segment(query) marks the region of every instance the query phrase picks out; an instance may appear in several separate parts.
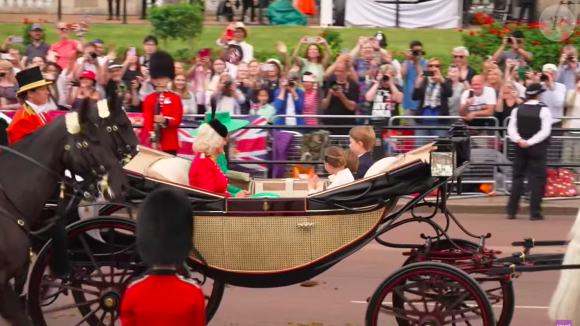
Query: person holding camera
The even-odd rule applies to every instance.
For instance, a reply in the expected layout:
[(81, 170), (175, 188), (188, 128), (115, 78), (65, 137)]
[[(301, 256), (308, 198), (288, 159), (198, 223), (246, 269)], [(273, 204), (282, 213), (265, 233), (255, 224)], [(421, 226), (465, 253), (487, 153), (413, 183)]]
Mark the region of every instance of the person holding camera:
[(578, 65), (578, 56), (576, 48), (572, 45), (565, 45), (562, 50), (562, 54), (560, 58), (557, 74), (555, 81), (559, 83), (564, 84), (567, 90), (576, 90), (576, 73), (580, 72), (580, 68)]
[(95, 73), (89, 70), (85, 70), (80, 74), (78, 82), (72, 81), (68, 84), (67, 93), (67, 104), (71, 105), (73, 110), (78, 108), (81, 104), (83, 99), (88, 98), (97, 101), (101, 99), (101, 94), (96, 88), (97, 83)]
[(236, 84), (228, 73), (223, 73), (220, 77), (216, 92), (213, 93), (210, 102), (211, 106), (206, 112), (210, 111), (212, 107), (216, 107), (216, 111), (224, 111), (229, 112), (230, 115), (241, 115), (242, 106), (246, 101), (246, 97), (236, 86)]
[[(352, 116), (352, 118), (325, 118), (322, 122), (326, 125), (343, 125), (350, 126), (355, 125), (355, 112), (359, 95), (359, 85), (354, 81), (348, 80), (347, 75), (348, 67), (346, 61), (342, 61), (335, 64), (333, 72), (335, 77), (334, 81), (328, 83), (328, 87), (326, 88), (325, 95), (321, 102), (321, 108), (326, 115)], [(329, 131), (333, 134), (347, 135), (352, 127), (346, 127), (344, 128), (334, 128)]]
[[(412, 116), (419, 106), (419, 103), (413, 99), (412, 95), (414, 91), (417, 80), (423, 80), (420, 78), (422, 71), (426, 70), (427, 60), (422, 57), (424, 55), (422, 43), (419, 41), (413, 41), (409, 43), (409, 48), (406, 53), (406, 57), (401, 68), (401, 74), (403, 81), (403, 101), (404, 115), (408, 116)], [(414, 124), (414, 120), (410, 119), (405, 122), (410, 125)]]
[(365, 100), (371, 104), (371, 112), (369, 112), (373, 117), (372, 122), (379, 122), (385, 125), (388, 125), (388, 118), (397, 114), (399, 104), (402, 100), (402, 87), (396, 84), (395, 78), (397, 73), (393, 66), (387, 65), (381, 66), (381, 68), (373, 84), (365, 95)]
[(471, 89), (465, 90), (461, 96), (459, 114), (467, 121), (470, 126), (485, 126), (487, 121), (485, 119), (481, 120), (473, 120), (478, 117), (489, 117), (493, 115), (495, 107), (497, 103), (497, 98), (495, 90), (492, 88), (484, 85), (483, 79), (481, 75), (477, 75), (472, 78)]
[(95, 77), (96, 83), (95, 89), (99, 91), (99, 93), (103, 95), (105, 94), (104, 89), (102, 86), (105, 82), (103, 73), (102, 72), (103, 66), (106, 65), (107, 59), (105, 58), (98, 57), (95, 44), (91, 42), (86, 42), (83, 47), (83, 56), (77, 59), (73, 73), (75, 79), (80, 79), (80, 75), (86, 71), (90, 71), (94, 73)]
[[(417, 71), (423, 75), (416, 80), (414, 89), (412, 93), (412, 100), (419, 103), (416, 110), (417, 115), (426, 118), (416, 120), (415, 124), (422, 126), (442, 126), (446, 124), (447, 120), (427, 117), (442, 116), (449, 116), (449, 99), (453, 93), (452, 84), (450, 80), (442, 76), (441, 69), (441, 61), (437, 58), (430, 58), (427, 63), (427, 69), (423, 72), (419, 66)], [(423, 129), (415, 130), (415, 135), (420, 137), (439, 136), (446, 135), (447, 130)], [(422, 142), (427, 143), (424, 139)]]
[[(511, 32), (509, 36), (503, 38), (502, 43), (496, 51), (490, 60), (497, 62), (501, 70), (505, 70), (506, 59), (515, 59), (519, 61), (521, 65), (525, 65), (532, 61), (532, 55), (530, 52), (523, 50), (524, 36), (522, 32), (517, 30)], [(507, 46), (509, 49), (505, 50)]]
[(293, 117), (287, 117), (283, 119), (278, 118), (274, 119), (273, 124), (278, 125), (285, 125), (289, 126), (302, 125), (304, 124), (303, 118), (297, 116), (301, 116), (304, 104), (304, 90), (297, 88), (299, 79), (298, 73), (289, 71), (287, 80), (281, 80), (279, 89), (274, 91), (274, 95), (275, 99), (273, 105), (276, 110), (276, 115), (289, 115)]
[[(542, 68), (542, 74), (535, 74), (532, 81), (536, 83), (542, 83), (545, 89), (540, 96), (540, 101), (542, 102), (550, 109), (553, 123), (553, 128), (561, 128), (562, 124), (561, 118), (563, 115), (566, 93), (566, 86), (560, 83), (554, 81), (557, 71), (557, 67), (553, 64), (545, 64)], [(555, 132), (552, 134), (556, 135), (561, 132)]]

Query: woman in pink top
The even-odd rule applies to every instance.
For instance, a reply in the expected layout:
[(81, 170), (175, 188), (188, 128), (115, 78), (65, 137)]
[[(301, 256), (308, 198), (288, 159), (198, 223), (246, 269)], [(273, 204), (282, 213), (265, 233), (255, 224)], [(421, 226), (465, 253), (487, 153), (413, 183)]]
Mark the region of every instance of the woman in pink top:
[[(315, 86), (317, 83), (316, 77), (312, 73), (307, 71), (303, 75), (302, 79), (302, 83), (304, 90), (304, 106), (302, 112), (303, 115), (315, 115), (319, 112), (317, 112), (319, 104), (318, 92)], [(309, 117), (304, 117), (305, 125), (318, 125), (319, 123), (317, 118)]]
[(59, 36), (59, 40), (51, 45), (49, 52), (54, 52), (56, 59), (56, 63), (61, 69), (65, 69), (67, 65), (67, 59), (71, 54), (73, 52), (82, 52), (79, 41), (69, 39), (68, 35), (71, 31), (68, 25), (62, 21), (57, 24), (57, 33)]

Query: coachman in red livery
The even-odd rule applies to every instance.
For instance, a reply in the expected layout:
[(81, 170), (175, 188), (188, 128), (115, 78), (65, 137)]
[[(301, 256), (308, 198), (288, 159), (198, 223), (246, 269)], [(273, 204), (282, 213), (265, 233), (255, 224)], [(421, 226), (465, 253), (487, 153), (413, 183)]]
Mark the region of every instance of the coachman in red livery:
[(171, 92), (167, 89), (168, 84), (173, 80), (175, 74), (174, 69), (174, 62), (172, 58), (168, 53), (162, 51), (158, 51), (152, 54), (149, 63), (149, 71), (152, 85), (155, 87), (155, 91), (147, 95), (143, 100), (142, 105), (144, 117), (144, 130), (151, 134), (151, 144), (154, 149), (161, 150), (171, 154), (176, 155), (179, 147), (178, 134), (178, 128), (182, 120), (183, 109), (180, 96)]
[(48, 118), (44, 113), (46, 104), (50, 93), (47, 87), (52, 83), (45, 80), (39, 67), (35, 67), (18, 72), (16, 76), (17, 81), (20, 86), (17, 96), (22, 106), (16, 113), (6, 130), (9, 144), (13, 144), (25, 135), (33, 131), (49, 122)]
[(126, 290), (122, 300), (120, 315), (122, 326), (151, 326), (155, 325), (188, 326), (205, 326), (205, 300), (203, 292), (196, 282), (179, 276), (176, 271), (176, 266), (183, 266), (193, 247), (192, 243), (193, 235), (193, 215), (189, 201), (185, 194), (169, 188), (160, 188), (148, 196), (141, 205), (139, 211), (137, 219), (137, 249), (142, 260), (152, 268), (145, 276), (131, 283)]

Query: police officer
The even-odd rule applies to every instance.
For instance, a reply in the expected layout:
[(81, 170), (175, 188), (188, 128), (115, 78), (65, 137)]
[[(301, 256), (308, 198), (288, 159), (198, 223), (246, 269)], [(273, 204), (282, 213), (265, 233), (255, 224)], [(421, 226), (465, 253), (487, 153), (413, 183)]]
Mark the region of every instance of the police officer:
[(552, 118), (549, 108), (537, 99), (545, 90), (541, 83), (533, 83), (526, 88), (526, 101), (512, 111), (508, 127), (508, 136), (515, 144), (515, 157), (513, 167), (512, 187), (507, 209), (508, 219), (515, 219), (518, 209), (520, 198), (523, 192), (524, 178), (527, 178), (530, 192), (530, 214), (531, 220), (542, 220), (541, 204), (545, 187), (547, 160), (547, 151), (552, 122)]

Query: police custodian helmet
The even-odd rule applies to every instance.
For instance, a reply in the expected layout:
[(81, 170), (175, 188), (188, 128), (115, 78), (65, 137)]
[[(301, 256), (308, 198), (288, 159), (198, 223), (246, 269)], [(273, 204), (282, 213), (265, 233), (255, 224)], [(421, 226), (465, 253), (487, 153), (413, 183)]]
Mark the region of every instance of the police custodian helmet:
[(137, 216), (137, 248), (142, 260), (149, 266), (158, 265), (181, 265), (186, 261), (192, 248), (193, 234), (193, 218), (190, 203), (185, 194), (169, 188), (160, 188), (151, 193), (141, 204)]

